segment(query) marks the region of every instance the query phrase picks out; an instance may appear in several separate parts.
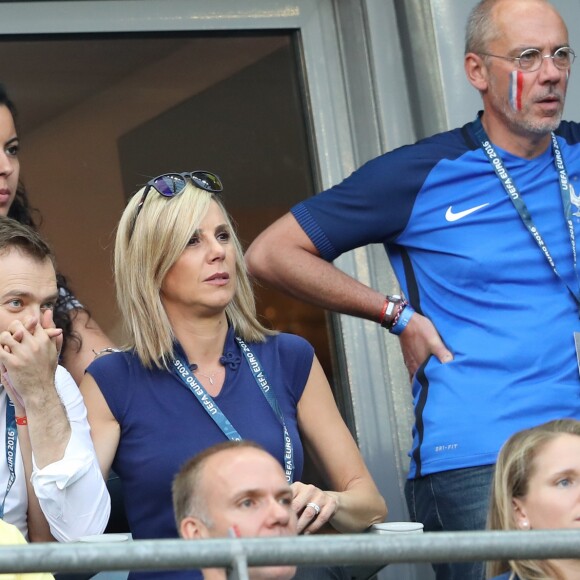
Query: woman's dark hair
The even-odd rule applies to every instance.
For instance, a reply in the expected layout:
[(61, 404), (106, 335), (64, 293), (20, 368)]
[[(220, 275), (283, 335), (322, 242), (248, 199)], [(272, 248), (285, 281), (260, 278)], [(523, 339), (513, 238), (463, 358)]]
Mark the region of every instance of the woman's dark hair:
[[(72, 328), (72, 323), (76, 314), (75, 309), (71, 309), (71, 298), (73, 294), (63, 274), (57, 273), (57, 284), (59, 291), (59, 297), (55, 306), (54, 317), (55, 325), (63, 330), (63, 353), (68, 345), (75, 346), (77, 353), (82, 345), (82, 339)], [(35, 215), (41, 216), (38, 211), (30, 205), (23, 182), (19, 179), (15, 198), (8, 212), (8, 217), (12, 218), (25, 225), (37, 230), (41, 222), (40, 216), (38, 222), (34, 219)], [(13, 101), (9, 97), (4, 86), (0, 83), (0, 106), (5, 106), (10, 112), (16, 126), (18, 118), (17, 111)]]
[[(32, 227), (37, 228), (37, 225), (34, 220), (33, 215), (35, 211), (31, 207), (26, 194), (23, 184), (19, 181), (15, 198), (9, 210), (8, 217), (15, 219), (21, 223)], [(3, 85), (0, 84), (0, 106), (5, 106), (10, 112), (16, 126), (18, 120), (18, 116), (16, 108), (13, 102), (9, 97)]]

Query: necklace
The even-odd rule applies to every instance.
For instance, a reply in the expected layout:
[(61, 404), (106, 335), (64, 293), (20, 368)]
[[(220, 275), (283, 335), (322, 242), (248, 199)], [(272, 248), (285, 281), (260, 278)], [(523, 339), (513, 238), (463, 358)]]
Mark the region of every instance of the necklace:
[(221, 371), (225, 369), (223, 367), (218, 369), (209, 375), (201, 372), (198, 368), (197, 365), (191, 365), (191, 369), (194, 374), (199, 375), (208, 379), (211, 385), (214, 385), (214, 381), (217, 374), (221, 372)]

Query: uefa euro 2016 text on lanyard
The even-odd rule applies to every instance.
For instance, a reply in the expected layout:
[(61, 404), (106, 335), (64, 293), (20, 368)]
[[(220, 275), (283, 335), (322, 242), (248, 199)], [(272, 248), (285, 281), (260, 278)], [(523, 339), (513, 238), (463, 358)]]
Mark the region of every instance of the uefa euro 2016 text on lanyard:
[[(534, 223), (530, 213), (516, 185), (490, 141), (478, 115), (474, 123), (474, 131), (485, 154), (524, 224), (546, 258), (553, 271), (566, 287), (575, 301), (580, 317), (580, 294), (578, 290), (576, 292), (564, 281), (559, 272), (543, 238)], [(570, 197), (570, 187), (568, 177), (560, 147), (555, 135), (552, 131), (551, 135), (554, 163), (558, 176), (564, 216), (569, 234), (572, 252), (574, 272), (580, 287), (577, 259), (576, 240)]]
[[(292, 441), (285, 423), (284, 417), (273, 390), (270, 385), (260, 362), (247, 345), (241, 338), (235, 337), (256, 382), (282, 426), (284, 442), (284, 466), (286, 478), (289, 483), (293, 482), (294, 469), (293, 448)], [(173, 358), (172, 363), (175, 374), (194, 395), (211, 418), (229, 440), (242, 440), (242, 438), (212, 398), (191, 372), (188, 365), (182, 363), (178, 358)]]
[(9, 472), (9, 477), (5, 493), (1, 504), (0, 505), (0, 519), (4, 519), (5, 504), (7, 496), (15, 480), (15, 465), (16, 455), (17, 429), (14, 405), (6, 393), (6, 419), (5, 442), (5, 448), (6, 460)]

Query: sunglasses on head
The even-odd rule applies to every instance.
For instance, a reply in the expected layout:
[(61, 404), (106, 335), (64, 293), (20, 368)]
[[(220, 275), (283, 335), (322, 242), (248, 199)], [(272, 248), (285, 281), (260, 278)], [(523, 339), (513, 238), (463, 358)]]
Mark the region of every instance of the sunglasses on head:
[(167, 173), (154, 178), (147, 182), (146, 187), (138, 204), (131, 230), (130, 238), (132, 236), (138, 216), (151, 189), (155, 189), (161, 195), (168, 198), (175, 197), (185, 189), (188, 178), (197, 187), (203, 190), (213, 193), (218, 193), (223, 191), (223, 187), (220, 177), (211, 172), (202, 170), (180, 173)]

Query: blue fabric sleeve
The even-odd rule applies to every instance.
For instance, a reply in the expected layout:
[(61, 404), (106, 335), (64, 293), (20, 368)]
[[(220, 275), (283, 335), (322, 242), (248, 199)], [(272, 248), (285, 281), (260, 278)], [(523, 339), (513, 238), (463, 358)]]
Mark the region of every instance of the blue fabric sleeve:
[(373, 243), (391, 244), (405, 228), (410, 218), (415, 201), (430, 173), (442, 159), (455, 159), (465, 153), (472, 145), (466, 143), (461, 128), (423, 140), (412, 146), (405, 146), (369, 161), (339, 184), (294, 206), (291, 211), (324, 259), (330, 261), (347, 251)]
[(291, 395), (296, 406), (302, 395), (311, 371), (314, 358), (314, 349), (311, 344), (301, 337), (293, 334), (279, 334), (277, 337), (279, 344), (278, 350), (283, 367), (290, 376), (289, 384), (291, 389)]
[(100, 389), (113, 415), (118, 422), (121, 423), (126, 410), (129, 391), (126, 386), (128, 373), (129, 359), (127, 353), (110, 353), (99, 357), (89, 365), (86, 372), (92, 376)]

